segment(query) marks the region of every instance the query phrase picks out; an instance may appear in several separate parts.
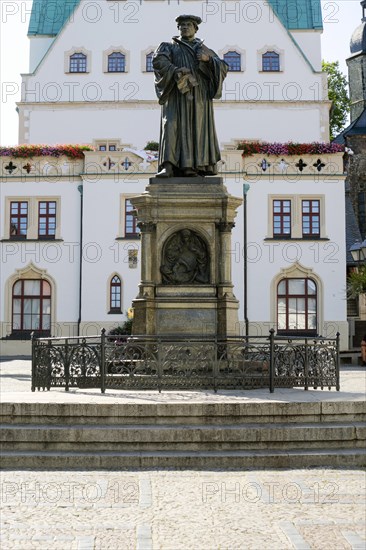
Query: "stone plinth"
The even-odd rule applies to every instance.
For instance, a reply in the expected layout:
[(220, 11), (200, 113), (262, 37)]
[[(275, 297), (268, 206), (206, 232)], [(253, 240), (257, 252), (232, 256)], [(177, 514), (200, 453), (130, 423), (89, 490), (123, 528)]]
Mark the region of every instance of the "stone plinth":
[(134, 302), (133, 334), (189, 334), (215, 336), (235, 335), (238, 329), (238, 300), (234, 297), (231, 273), (231, 234), (238, 207), (243, 203), (241, 199), (230, 196), (219, 177), (183, 178), (163, 179), (151, 178), (144, 194), (130, 200), (136, 209), (141, 233), (141, 279), (139, 295)]

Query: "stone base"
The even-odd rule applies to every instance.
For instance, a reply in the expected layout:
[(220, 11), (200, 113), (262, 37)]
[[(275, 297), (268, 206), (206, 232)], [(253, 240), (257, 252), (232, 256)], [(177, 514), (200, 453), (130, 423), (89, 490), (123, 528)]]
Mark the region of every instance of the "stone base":
[[(215, 336), (236, 335), (239, 305), (233, 293), (233, 286), (231, 280), (231, 232), (236, 214), (236, 210), (242, 200), (229, 195), (220, 177), (178, 177), (176, 178), (151, 178), (144, 195), (130, 199), (138, 214), (139, 226), (141, 230), (141, 266), (142, 278), (139, 295), (133, 303), (134, 313), (133, 334), (147, 335), (161, 334), (191, 334), (199, 336)], [(196, 250), (204, 250), (204, 277), (193, 279), (175, 279), (170, 275), (172, 266), (167, 259), (171, 240), (179, 245), (173, 250), (184, 269), (196, 253), (197, 269), (202, 256)], [(195, 242), (202, 243), (195, 249), (179, 237), (184, 229), (194, 235), (191, 244)], [(176, 234), (179, 240), (174, 241)], [(184, 280), (190, 280), (188, 285)], [(207, 282), (202, 284), (205, 277)]]

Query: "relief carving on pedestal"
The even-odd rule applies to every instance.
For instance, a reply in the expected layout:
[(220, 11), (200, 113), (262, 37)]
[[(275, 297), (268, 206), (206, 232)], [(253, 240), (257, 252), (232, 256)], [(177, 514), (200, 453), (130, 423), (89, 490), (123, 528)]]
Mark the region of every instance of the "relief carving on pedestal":
[(163, 249), (161, 271), (163, 284), (167, 284), (171, 285), (178, 284), (205, 284), (209, 283), (209, 254), (207, 245), (203, 239), (196, 233), (188, 229), (184, 229), (173, 234), (166, 242)]

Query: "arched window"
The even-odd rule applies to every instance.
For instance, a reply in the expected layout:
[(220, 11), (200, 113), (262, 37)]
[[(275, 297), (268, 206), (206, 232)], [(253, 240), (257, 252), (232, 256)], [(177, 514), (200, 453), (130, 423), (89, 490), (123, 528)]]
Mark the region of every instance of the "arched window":
[(121, 313), (121, 280), (117, 274), (111, 279), (110, 286), (110, 313)]
[(267, 71), (271, 72), (276, 71), (280, 71), (280, 58), (279, 54), (273, 51), (268, 51), (262, 55), (262, 71)]
[(12, 333), (38, 331), (45, 335), (49, 335), (51, 324), (51, 286), (46, 280), (29, 280), (25, 279), (14, 282), (12, 296)]
[(77, 52), (70, 56), (70, 72), (73, 73), (82, 73), (87, 72), (87, 57), (84, 53)]
[(108, 55), (108, 72), (125, 72), (125, 55), (119, 52), (113, 52), (112, 54)]
[(229, 71), (232, 72), (236, 72), (241, 71), (241, 56), (238, 52), (234, 51), (230, 51), (226, 53), (225, 53), (223, 57), (225, 62), (229, 65)]
[(285, 333), (307, 335), (311, 336), (317, 334), (317, 285), (311, 278), (287, 278), (280, 281), (277, 288), (277, 313), (278, 333)]
[(153, 66), (152, 61), (154, 52), (152, 51), (146, 55), (146, 72), (153, 72)]

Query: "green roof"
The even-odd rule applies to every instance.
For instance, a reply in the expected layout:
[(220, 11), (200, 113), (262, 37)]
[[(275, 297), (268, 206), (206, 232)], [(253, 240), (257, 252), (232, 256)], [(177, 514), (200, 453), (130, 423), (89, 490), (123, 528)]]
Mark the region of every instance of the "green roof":
[[(59, 0), (55, 1), (41, 0), (33, 0), (33, 3), (29, 27), (28, 35), (49, 35), (53, 36), (57, 35), (80, 2), (80, 0)], [(322, 23), (321, 0), (268, 0), (276, 14), (283, 24), (288, 30), (303, 29), (323, 29)]]
[(79, 4), (80, 0), (59, 0), (50, 2), (47, 0), (33, 0), (32, 10), (28, 32), (28, 35), (49, 35), (53, 36), (57, 35), (71, 15), (78, 4)]
[(288, 30), (305, 29), (322, 29), (323, 27), (321, 5), (321, 0), (268, 0), (277, 15), (284, 25)]

